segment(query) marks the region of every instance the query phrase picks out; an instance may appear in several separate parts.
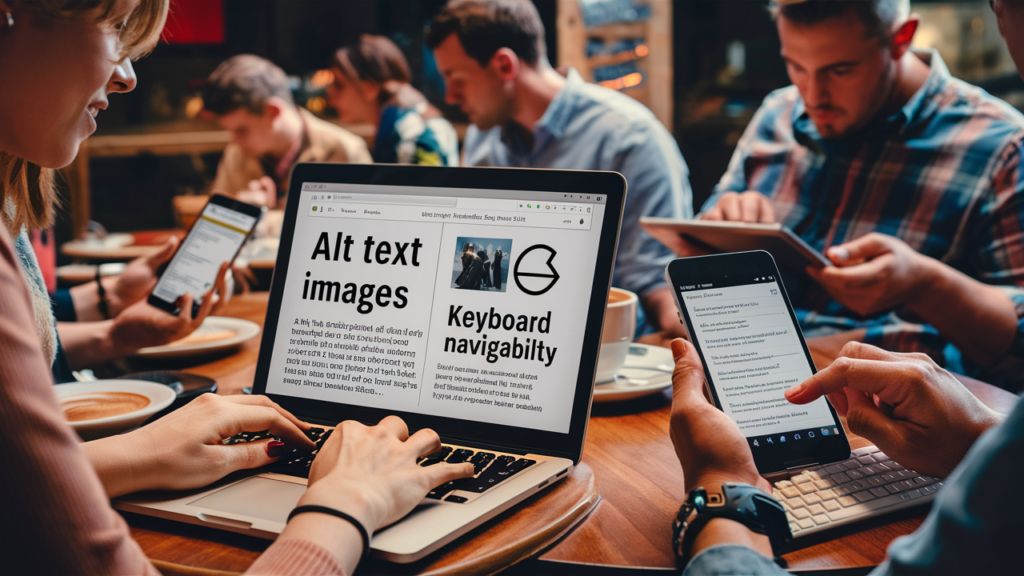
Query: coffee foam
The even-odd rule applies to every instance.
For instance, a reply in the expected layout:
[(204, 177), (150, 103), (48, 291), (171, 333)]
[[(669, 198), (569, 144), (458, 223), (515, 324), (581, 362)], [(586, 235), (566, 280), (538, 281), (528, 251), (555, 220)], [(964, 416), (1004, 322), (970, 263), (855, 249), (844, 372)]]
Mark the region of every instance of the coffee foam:
[(77, 422), (94, 420), (127, 414), (144, 408), (150, 404), (150, 399), (143, 395), (127, 392), (93, 392), (73, 395), (62, 399), (61, 405), (69, 422)]

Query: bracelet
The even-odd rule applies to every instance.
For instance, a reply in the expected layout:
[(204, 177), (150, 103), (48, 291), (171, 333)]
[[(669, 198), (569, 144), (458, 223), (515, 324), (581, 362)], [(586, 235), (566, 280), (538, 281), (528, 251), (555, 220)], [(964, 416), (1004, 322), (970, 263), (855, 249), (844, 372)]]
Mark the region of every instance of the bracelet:
[(362, 539), (363, 545), (362, 557), (366, 557), (369, 553), (370, 549), (370, 536), (367, 530), (362, 523), (352, 516), (344, 512), (324, 506), (316, 505), (304, 505), (295, 507), (290, 514), (286, 522), (290, 522), (293, 517), (303, 513), (321, 513), (337, 517), (350, 523), (358, 530)]
[(97, 284), (97, 291), (99, 300), (97, 304), (98, 309), (104, 319), (110, 319), (109, 306), (109, 299), (108, 301), (106, 290), (103, 285), (101, 279), (100, 266), (97, 264), (96, 271), (96, 275), (95, 280)]

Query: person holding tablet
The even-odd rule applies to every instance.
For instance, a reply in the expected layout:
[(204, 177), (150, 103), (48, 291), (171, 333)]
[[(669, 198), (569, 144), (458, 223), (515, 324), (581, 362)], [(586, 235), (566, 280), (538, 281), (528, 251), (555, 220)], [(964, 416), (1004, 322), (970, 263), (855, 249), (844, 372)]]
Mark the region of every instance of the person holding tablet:
[(837, 349), (847, 340), (862, 340), (892, 351), (925, 352), (946, 368), (1017, 390), (1024, 384), (1024, 322), (1024, 235), (1023, 116), (1007, 104), (951, 76), (937, 52), (909, 50), (919, 21), (909, 13), (908, 0), (841, 1), (779, 0), (772, 5), (789, 74), (794, 85), (769, 94), (741, 138), (728, 169), (700, 214), (702, 219), (783, 223), (813, 248), (825, 254), (835, 266), (807, 270), (807, 275), (784, 276), (806, 336), (837, 334)]

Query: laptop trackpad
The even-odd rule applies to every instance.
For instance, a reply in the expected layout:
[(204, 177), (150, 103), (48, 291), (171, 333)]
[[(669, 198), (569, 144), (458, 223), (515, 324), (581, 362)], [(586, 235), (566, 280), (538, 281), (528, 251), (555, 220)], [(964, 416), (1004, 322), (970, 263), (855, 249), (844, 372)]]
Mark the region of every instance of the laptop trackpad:
[(258, 477), (252, 477), (188, 503), (189, 506), (196, 506), (215, 511), (225, 512), (267, 520), (284, 523), (306, 489), (304, 485)]

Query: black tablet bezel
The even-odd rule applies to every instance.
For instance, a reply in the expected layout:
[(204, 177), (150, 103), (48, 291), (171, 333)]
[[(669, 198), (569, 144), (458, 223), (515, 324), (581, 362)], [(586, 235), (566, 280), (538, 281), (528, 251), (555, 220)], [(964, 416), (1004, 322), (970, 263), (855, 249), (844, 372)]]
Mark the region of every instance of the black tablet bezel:
[[(701, 343), (694, 337), (693, 322), (686, 308), (682, 304), (679, 286), (706, 284), (719, 285), (731, 285), (739, 275), (744, 278), (775, 277), (812, 374), (817, 371), (774, 259), (766, 250), (753, 251), (674, 259), (666, 269), (666, 277), (672, 286), (677, 307), (683, 317), (687, 330), (704, 366), (706, 384), (717, 407), (721, 409), (722, 405), (707, 364)], [(836, 410), (825, 397), (835, 427), (842, 431), (837, 435), (822, 436), (804, 441), (761, 446), (752, 452), (758, 470), (763, 476), (812, 465), (826, 464), (850, 458), (850, 448), (846, 434)]]
[(503, 446), (509, 450), (564, 457), (579, 463), (589, 416), (605, 309), (609, 291), (625, 195), (626, 181), (619, 173), (497, 168), (459, 168), (388, 165), (299, 164), (293, 170), (277, 259), (274, 271), (253, 390), (257, 394), (265, 394), (279, 317), (271, 311), (280, 309), (303, 182), (322, 182), (370, 185), (478, 189), (494, 189), (497, 198), (502, 191), (526, 191), (604, 195), (606, 207), (586, 324), (569, 431), (564, 434), (450, 418), (355, 406), (274, 394), (267, 395), (283, 407), (308, 420), (329, 424), (351, 419), (373, 425), (387, 415), (394, 414), (403, 418), (412, 430), (428, 427), (436, 431), (445, 441), (470, 445)]
[[(210, 204), (214, 204), (255, 218), (253, 226), (246, 236), (239, 244), (230, 262), (234, 262), (246, 242), (252, 235), (265, 211), (264, 208), (250, 204), (219, 194), (212, 194), (199, 213), (200, 218)], [(169, 261), (158, 269), (156, 274), (158, 278), (156, 286), (168, 268), (174, 265), (181, 249), (201, 219), (197, 217), (184, 238)], [(173, 314), (178, 314), (180, 308), (176, 302), (169, 302), (156, 296), (152, 291), (147, 299), (147, 303), (155, 307)], [(194, 301), (193, 306), (193, 315), (197, 311), (202, 302)]]

